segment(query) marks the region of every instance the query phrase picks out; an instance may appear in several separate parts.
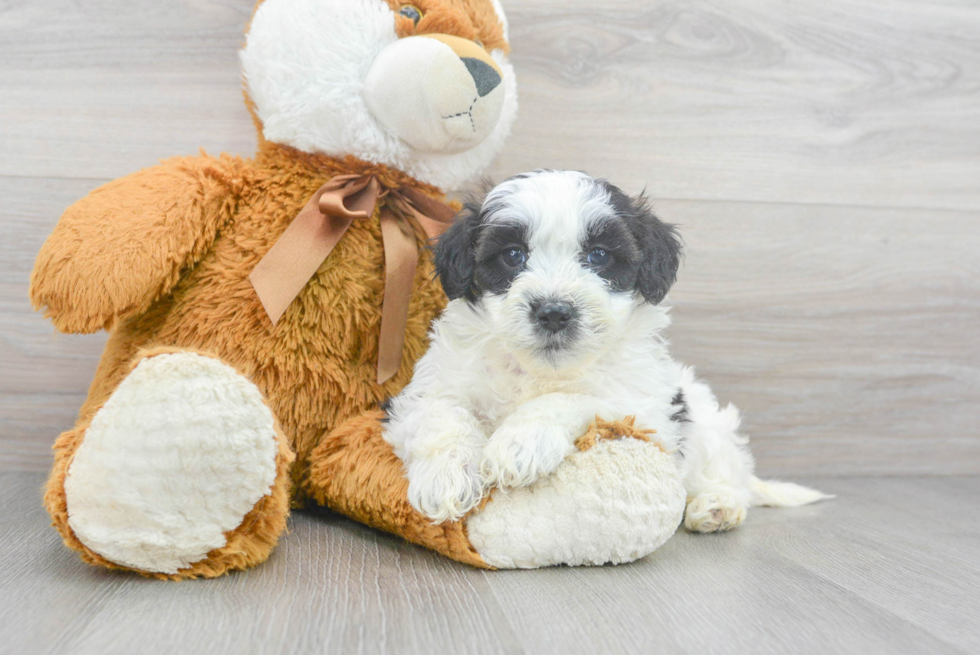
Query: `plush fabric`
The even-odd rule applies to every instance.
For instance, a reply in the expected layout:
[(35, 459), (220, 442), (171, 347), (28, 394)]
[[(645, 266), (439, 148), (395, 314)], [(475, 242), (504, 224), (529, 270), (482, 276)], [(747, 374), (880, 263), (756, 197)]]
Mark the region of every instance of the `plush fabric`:
[(225, 534), (237, 528), (256, 503), (270, 491), (276, 480), (276, 462), (279, 449), (273, 416), (256, 387), (230, 367), (213, 358), (190, 352), (162, 354), (142, 359), (94, 417), (81, 446), (76, 450), (64, 485), (71, 513), (68, 524), (83, 544), (119, 563), (148, 571), (174, 574), (227, 544)]
[(384, 413), (379, 410), (365, 413), (341, 425), (326, 436), (319, 447), (313, 451), (306, 487), (308, 494), (317, 502), (367, 525), (399, 535), (411, 542), (427, 547), (459, 561), (485, 569), (488, 565), (470, 543), (466, 534), (464, 522), (449, 522), (436, 525), (412, 508), (407, 499), (408, 482), (402, 471), (402, 463), (382, 437)]
[(580, 451), (569, 457), (555, 473), (526, 488), (493, 491), (463, 520), (434, 524), (410, 505), (407, 499), (408, 482), (403, 473), (403, 464), (382, 437), (384, 413), (376, 410), (350, 420), (328, 434), (312, 454), (307, 487), (312, 499), (367, 525), (390, 532), (456, 560), (479, 568), (532, 568), (559, 564), (592, 565), (627, 562), (642, 557), (659, 547), (674, 533), (683, 516), (686, 498), (678, 470), (669, 456), (649, 440), (646, 430), (634, 426), (633, 421), (608, 422), (598, 418), (575, 444)]
[[(276, 441), (274, 480), (237, 526), (223, 534), (224, 544), (209, 551), (206, 558), (173, 572), (151, 571), (110, 560), (85, 545), (70, 526), (71, 519), (65, 485), (76, 454), (83, 442), (93, 419), (83, 417), (73, 429), (61, 434), (54, 445), (55, 463), (45, 489), (44, 504), (52, 518), (53, 524), (69, 547), (77, 551), (85, 562), (107, 568), (135, 570), (145, 576), (166, 579), (208, 578), (219, 576), (231, 570), (248, 568), (264, 561), (272, 551), (285, 528), (289, 512), (290, 490), (289, 468), (294, 459), (285, 437), (277, 427), (274, 432)], [(134, 369), (144, 360), (160, 355), (189, 352), (170, 348), (157, 348), (139, 352), (127, 368)], [(95, 406), (91, 414), (96, 415), (103, 407)], [(214, 498), (214, 502), (225, 502), (220, 498)]]
[[(404, 3), (378, 0), (263, 0), (256, 8), (240, 58), (250, 105), (264, 139), (310, 152), (342, 157), (349, 154), (368, 162), (381, 162), (409, 174), (415, 179), (446, 189), (453, 189), (483, 171), (503, 146), (517, 112), (516, 76), (508, 58), (509, 47), (505, 37), (503, 11), (491, 0), (419, 0), (413, 3), (423, 14), (419, 23), (393, 13)], [(372, 65), (384, 49), (403, 37), (443, 34), (482, 41), (488, 55), (503, 72), (501, 117), (485, 140), (466, 150), (451, 152), (423, 152), (412, 147), (401, 134), (376, 120), (365, 103), (365, 80)], [(399, 97), (397, 107), (407, 113), (419, 110), (417, 94)], [(386, 81), (392, 85), (398, 81), (387, 75)], [(452, 113), (468, 108), (466, 104)], [(420, 121), (427, 116), (416, 114)]]
[(681, 478), (670, 457), (652, 443), (633, 438), (601, 439), (590, 450), (573, 453), (550, 475), (540, 479), (530, 486), (504, 492), (496, 490), (489, 503), (466, 519), (467, 532), (471, 543), (487, 564), (497, 568), (534, 568), (558, 565), (597, 565), (629, 562), (652, 553), (674, 534), (684, 515), (686, 499)]
[(455, 153), (468, 151), (486, 139), (499, 124), (506, 96), (503, 70), (485, 50), (471, 41), (451, 36), (419, 36), (403, 38), (386, 48), (377, 56), (365, 80), (362, 95), (373, 116), (418, 151)]
[[(446, 302), (433, 273), (430, 254), (421, 245), (401, 367), (395, 376), (381, 386), (375, 382), (380, 310), (383, 294), (383, 251), (378, 220), (356, 221), (274, 329), (248, 281), (248, 274), (315, 190), (328, 178), (341, 173), (373, 174), (387, 186), (411, 185), (431, 195), (437, 192), (385, 167), (307, 154), (266, 142), (253, 161), (226, 156), (173, 159), (106, 185), (71, 207), (41, 250), (32, 278), (31, 298), (61, 330), (71, 332), (112, 331), (76, 428), (59, 438), (48, 506), (57, 515), (64, 511), (63, 476), (92, 418), (131, 370), (139, 350), (165, 348), (210, 353), (252, 381), (266, 398), (289, 449), (299, 457), (291, 475), (301, 478), (310, 452), (329, 429), (386, 398), (408, 383), (414, 361), (425, 351), (427, 326)], [(55, 520), (69, 544), (80, 549), (65, 520)], [(294, 505), (305, 503), (301, 485), (292, 485)], [(205, 575), (192, 567), (181, 575)], [(107, 561), (90, 552), (88, 561)]]
[(254, 161), (225, 156), (172, 159), (104, 186), (70, 208), (40, 252), (32, 279), (31, 296), (62, 331), (87, 332), (109, 327), (112, 333), (81, 414), (87, 420), (124, 378), (137, 349), (164, 346), (212, 353), (253, 381), (264, 394), (299, 460), (298, 476), (311, 449), (328, 429), (399, 391), (411, 377), (413, 362), (425, 351), (428, 325), (445, 303), (443, 292), (434, 278), (430, 255), (421, 243), (401, 369), (383, 386), (374, 382), (383, 288), (383, 253), (378, 219), (356, 222), (273, 329), (247, 277), (313, 192), (327, 179), (341, 173), (373, 174), (387, 186), (411, 185), (432, 195), (436, 191), (392, 170), (349, 159), (344, 162), (266, 143)]

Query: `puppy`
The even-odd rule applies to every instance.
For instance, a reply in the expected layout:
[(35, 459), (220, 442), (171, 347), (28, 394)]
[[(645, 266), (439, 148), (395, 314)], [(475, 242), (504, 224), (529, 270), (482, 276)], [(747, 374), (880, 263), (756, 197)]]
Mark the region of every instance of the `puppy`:
[(662, 333), (669, 323), (668, 311), (659, 305), (676, 279), (682, 244), (674, 227), (655, 217), (643, 197), (631, 198), (609, 182), (572, 171), (541, 170), (513, 177), (492, 189), (481, 203), (469, 203), (435, 247), (435, 266), (450, 302), (431, 330), (431, 349), (418, 361), (412, 382), (390, 402), (384, 437), (405, 464), (411, 505), (435, 522), (457, 520), (473, 509), (490, 487), (522, 487), (555, 471), (596, 416), (612, 421), (635, 415), (638, 426), (656, 430), (653, 439), (676, 458), (689, 498), (684, 524), (692, 531), (708, 532), (731, 529), (742, 522), (750, 505), (798, 506), (827, 496), (791, 483), (763, 482), (753, 475), (754, 462), (745, 437), (738, 434), (739, 416), (733, 405), (721, 409), (710, 389), (689, 369), (672, 360)]

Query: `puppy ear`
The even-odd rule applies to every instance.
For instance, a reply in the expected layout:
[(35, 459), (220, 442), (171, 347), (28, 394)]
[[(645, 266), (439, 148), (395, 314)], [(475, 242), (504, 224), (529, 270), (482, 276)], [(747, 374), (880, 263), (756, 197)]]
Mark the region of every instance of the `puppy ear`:
[(475, 299), (472, 287), (475, 268), (475, 248), (481, 220), (482, 202), (468, 201), (457, 215), (451, 227), (439, 237), (435, 247), (434, 258), (434, 265), (444, 291), (450, 300), (465, 297), (470, 300)]
[(643, 258), (639, 271), (637, 288), (646, 300), (654, 305), (661, 302), (676, 281), (682, 253), (682, 241), (674, 225), (663, 222), (652, 212), (645, 196), (641, 195), (631, 200), (635, 212), (633, 221), (638, 227), (636, 233)]
[(625, 220), (641, 252), (636, 288), (649, 303), (656, 304), (662, 301), (676, 280), (682, 253), (682, 241), (674, 225), (663, 222), (654, 214), (644, 193), (636, 197), (630, 197), (613, 185), (606, 183), (611, 195), (611, 201), (618, 214)]

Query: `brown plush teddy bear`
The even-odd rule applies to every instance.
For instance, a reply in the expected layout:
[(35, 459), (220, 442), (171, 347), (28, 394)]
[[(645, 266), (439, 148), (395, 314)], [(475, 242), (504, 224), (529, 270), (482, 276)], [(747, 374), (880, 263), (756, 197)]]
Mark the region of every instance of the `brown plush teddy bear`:
[(403, 389), (426, 346), (426, 331), (446, 302), (424, 244), (453, 220), (441, 194), (481, 171), (501, 148), (516, 111), (515, 77), (508, 60), (507, 22), (496, 0), (417, 0), (413, 5), (377, 0), (262, 0), (255, 11), (242, 53), (246, 98), (260, 135), (255, 159), (204, 156), (172, 159), (101, 187), (68, 209), (39, 254), (31, 284), (31, 300), (64, 332), (112, 331), (77, 425), (59, 437), (44, 502), (65, 542), (89, 563), (164, 578), (212, 577), (264, 561), (283, 532), (290, 509), (313, 501), (477, 567), (520, 567), (629, 561), (651, 552), (674, 533), (684, 510), (684, 490), (672, 460), (629, 423), (596, 423), (556, 473), (528, 487), (488, 496), (482, 508), (459, 521), (434, 525), (410, 506), (401, 462), (384, 440), (379, 403)]
[(494, 0), (417, 0), (413, 5), (375, 0), (266, 0), (257, 6), (242, 53), (246, 99), (259, 131), (259, 149), (253, 160), (224, 155), (175, 158), (105, 185), (68, 209), (40, 252), (32, 277), (31, 300), (64, 332), (112, 331), (76, 427), (58, 437), (45, 503), (65, 541), (90, 563), (173, 577), (211, 576), (264, 561), (283, 530), (290, 505), (304, 504), (309, 455), (331, 429), (403, 388), (426, 345), (426, 328), (446, 302), (423, 244), (446, 220), (446, 208), (431, 200), (481, 171), (502, 146), (516, 112), (516, 81), (508, 61), (505, 17)]

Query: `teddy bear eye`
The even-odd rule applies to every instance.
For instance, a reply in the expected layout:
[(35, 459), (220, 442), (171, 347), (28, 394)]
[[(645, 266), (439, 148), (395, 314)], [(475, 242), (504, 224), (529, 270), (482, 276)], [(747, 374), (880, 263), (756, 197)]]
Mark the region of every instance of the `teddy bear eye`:
[(397, 13), (400, 15), (409, 18), (417, 25), (423, 16), (421, 11), (413, 5), (407, 4), (401, 6)]

